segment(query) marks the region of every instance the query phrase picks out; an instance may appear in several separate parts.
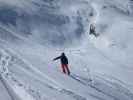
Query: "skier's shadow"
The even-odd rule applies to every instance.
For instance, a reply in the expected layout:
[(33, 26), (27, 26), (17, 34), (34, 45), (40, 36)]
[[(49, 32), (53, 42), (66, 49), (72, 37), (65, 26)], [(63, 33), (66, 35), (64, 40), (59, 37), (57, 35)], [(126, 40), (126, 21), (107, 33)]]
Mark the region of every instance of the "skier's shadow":
[(84, 85), (87, 85), (91, 82), (93, 81), (90, 79), (85, 78), (75, 74), (70, 74), (69, 76), (75, 80), (79, 82)]

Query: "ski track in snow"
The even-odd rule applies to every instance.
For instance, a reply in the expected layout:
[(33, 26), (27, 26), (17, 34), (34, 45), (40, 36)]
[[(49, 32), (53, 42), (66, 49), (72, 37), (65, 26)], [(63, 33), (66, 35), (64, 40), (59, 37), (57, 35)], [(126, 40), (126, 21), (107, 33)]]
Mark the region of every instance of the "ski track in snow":
[(11, 100), (15, 100), (11, 93), (10, 92), (3, 79), (1, 75), (0, 76), (0, 81), (4, 87), (11, 98)]
[[(73, 92), (62, 88), (58, 88), (52, 85), (50, 86), (51, 85), (45, 84), (48, 87), (56, 90), (59, 91), (59, 92), (67, 94), (67, 95), (70, 95), (70, 93), (73, 98), (75, 98), (76, 100), (87, 100), (84, 97), (80, 96), (72, 92)], [(24, 63), (24, 62), (20, 62), (22, 60), (16, 59), (19, 60), (19, 61), (16, 62), (20, 62), (19, 64), (23, 65), (22, 63)], [(29, 69), (32, 70), (33, 70), (27, 67), (26, 67), (26, 65), (24, 65), (28, 71)], [(39, 79), (39, 77), (36, 78)], [(34, 74), (35, 74), (35, 71)], [(13, 58), (14, 59), (14, 58)], [(26, 71), (26, 70), (25, 70)], [(29, 72), (28, 72), (29, 73)], [(32, 72), (31, 72), (32, 73)], [(35, 76), (35, 75), (34, 75)], [(36, 75), (37, 76), (37, 75)], [(44, 76), (45, 77), (45, 76)], [(39, 81), (40, 81), (40, 80)], [(44, 83), (43, 83), (44, 84)]]
[[(88, 97), (81, 94), (81, 95), (77, 92), (71, 89), (68, 89), (51, 77), (47, 75), (40, 70), (38, 69), (34, 66), (26, 59), (21, 56), (22, 55), (17, 54), (14, 50), (9, 48), (5, 46), (2, 45), (5, 44), (6, 44), (6, 38), (4, 39), (0, 39), (0, 41), (3, 43), (0, 43), (0, 64), (1, 62), (0, 68), (1, 76), (0, 81), (7, 90), (8, 93), (12, 100), (16, 100), (14, 98), (15, 95), (12, 95), (8, 88), (9, 87), (13, 90), (15, 91), (15, 94), (21, 98), (21, 100), (25, 100), (25, 98), (21, 97), (26, 95), (28, 99), (26, 100), (43, 100), (45, 97), (45, 100), (49, 100), (50, 97), (48, 97), (44, 94), (37, 91), (39, 90), (34, 89), (26, 84), (22, 83), (15, 75), (15, 73), (12, 73), (13, 69), (11, 71), (10, 67), (15, 68), (17, 67), (18, 69), (29, 77), (33, 79), (44, 86), (45, 87), (52, 91), (57, 92), (61, 94), (67, 95), (69, 97), (74, 99), (75, 100), (90, 100), (87, 98)], [(96, 75), (98, 76), (93, 76), (93, 80), (89, 80), (83, 77), (79, 76), (75, 74), (72, 74), (70, 77), (71, 79), (81, 85), (81, 84), (88, 89), (89, 92), (87, 92), (89, 96), (93, 97), (96, 100), (107, 100), (106, 96), (107, 97), (111, 99), (109, 100), (132, 100), (133, 98), (133, 93), (132, 93), (125, 87), (124, 87), (122, 82), (121, 81), (121, 80), (114, 79), (110, 77), (106, 77), (106, 78), (99, 74)], [(107, 60), (107, 61), (115, 66), (124, 66), (118, 62), (114, 60), (113, 60), (104, 54), (101, 50), (96, 47), (91, 44), (93, 43), (89, 43), (93, 49), (100, 55)], [(1, 28), (2, 36), (5, 34), (2, 32), (8, 32), (6, 33), (10, 36), (15, 36), (15, 39), (29, 41), (22, 37), (5, 28)], [(92, 23), (96, 23), (99, 17), (99, 12), (96, 5), (93, 4), (92, 7), (96, 10), (97, 14), (92, 22)], [(89, 89), (93, 89), (94, 92), (89, 91)], [(116, 80), (113, 82), (114, 81), (109, 81), (109, 79)], [(66, 77), (69, 79), (69, 78), (67, 75)], [(17, 93), (16, 92), (19, 92), (20, 89), (20, 93)], [(102, 96), (98, 95), (101, 94)], [(4, 27), (2, 26), (0, 26), (0, 27)], [(96, 94), (93, 93), (95, 92)]]
[[(87, 100), (87, 99), (79, 95), (78, 95), (75, 93), (69, 90), (65, 89), (54, 83), (53, 79), (51, 79), (54, 84), (50, 84), (52, 85), (45, 83), (45, 81), (41, 81), (40, 75), (41, 76), (44, 78), (46, 78), (46, 76), (38, 71), (35, 70), (37, 69), (31, 69), (34, 67), (29, 67), (29, 64), (25, 63), (25, 61), (22, 61), (24, 60), (18, 58), (18, 57), (14, 55), (13, 57), (16, 57), (12, 59), (16, 62), (13, 63), (18, 63), (18, 65), (22, 65), (24, 66), (20, 69), (24, 70), (25, 73), (31, 74), (31, 76), (32, 76), (37, 80), (41, 82), (43, 83), (41, 84), (43, 84), (49, 88), (59, 92), (62, 93), (63, 93), (72, 97), (76, 100)], [(105, 90), (100, 89), (96, 86), (91, 83), (94, 81), (90, 82), (90, 80), (88, 80), (76, 75), (72, 75), (71, 77), (75, 80), (84, 85), (88, 87), (90, 87), (99, 92), (112, 98), (115, 100), (120, 100), (119, 98), (115, 97), (115, 95), (105, 92), (103, 91)], [(98, 99), (99, 100), (103, 100), (105, 99), (93, 94), (89, 94), (89, 95), (94, 97)], [(12, 54), (8, 51), (9, 54), (7, 54), (11, 56), (14, 54)], [(6, 52), (5, 50), (4, 52)], [(129, 94), (128, 92), (127, 94)]]
[[(2, 52), (0, 49), (0, 65), (1, 63), (0, 67), (1, 81), (7, 90), (9, 95), (11, 96), (12, 100), (20, 100), (17, 98), (19, 97), (20, 98), (23, 100), (25, 100), (24, 97), (25, 95), (26, 99), (27, 100), (34, 100), (28, 93), (27, 95), (26, 89), (23, 88), (26, 88), (22, 85), (24, 84), (22, 84), (16, 79), (14, 78), (16, 77), (13, 77), (12, 73), (10, 73), (9, 69), (8, 71), (8, 66), (10, 62), (11, 58), (12, 59), (11, 55), (9, 55), (6, 51), (2, 50)], [(14, 90), (14, 96), (12, 95), (10, 90), (9, 89), (10, 87), (13, 92)], [(18, 95), (18, 97), (16, 96)]]
[[(51, 82), (49, 83), (53, 82), (52, 83), (51, 85), (47, 84), (45, 84), (46, 86), (57, 91), (61, 92), (62, 93), (66, 93), (64, 94), (70, 95), (70, 93), (74, 95), (71, 95), (77, 100), (77, 98), (81, 98), (80, 99), (82, 98), (82, 100), (85, 100), (85, 98), (81, 96), (77, 95), (71, 91), (65, 89), (61, 87), (60, 88), (60, 84), (59, 86), (58, 83), (49, 77), (45, 75), (43, 75), (45, 74), (41, 72), (37, 69), (36, 69), (30, 64), (25, 60), (21, 58), (22, 59), (18, 59), (21, 57), (17, 55), (17, 56), (8, 51), (9, 50), (4, 50), (9, 53), (10, 56), (14, 55), (15, 56), (12, 56), (16, 58), (13, 58), (15, 60), (16, 59), (15, 64), (16, 63), (20, 63), (17, 65), (23, 65), (23, 70), (27, 71), (28, 74), (33, 73), (34, 73), (34, 75), (32, 74), (37, 80), (40, 79), (39, 82), (41, 80), (40, 77), (36, 77), (38, 76), (40, 76), (44, 78), (49, 79), (47, 80)], [(87, 85), (99, 92), (110, 97), (115, 99), (116, 100), (120, 100), (118, 99), (114, 96), (107, 93), (94, 86), (90, 84), (91, 85), (86, 84), (89, 82), (87, 81), (81, 81), (81, 78), (78, 78), (78, 79), (74, 77), (73, 76), (74, 79), (84, 85)], [(100, 99), (100, 97), (94, 96), (96, 97)], [(88, 95), (95, 96), (91, 94), (90, 94)], [(97, 48), (96, 49), (97, 51)], [(101, 55), (101, 52), (100, 53)], [(44, 82), (43, 83), (44, 85)]]
[[(87, 100), (83, 97), (74, 93), (71, 91), (56, 86), (56, 85), (49, 85), (49, 84), (46, 84), (44, 83), (45, 81), (44, 82), (42, 81), (43, 84), (49, 88), (68, 95), (71, 96), (76, 99), (75, 100)], [(24, 69), (25, 71), (27, 71), (28, 74), (30, 74), (31, 73), (32, 75), (34, 76), (34, 79), (36, 77), (36, 80), (41, 81), (41, 79), (39, 79), (39, 77), (36, 76), (39, 76), (39, 75), (36, 75), (35, 73), (37, 73), (32, 71), (33, 70), (25, 66), (27, 66), (27, 64), (25, 64), (25, 62), (22, 61), (22, 59), (21, 60), (15, 57), (15, 58), (13, 58), (14, 61), (16, 59), (16, 63), (18, 63), (19, 62), (19, 64), (23, 65), (24, 64), (24, 67), (26, 67), (26, 68), (21, 68)], [(14, 79), (15, 81), (18, 81)], [(34, 73), (33, 75), (32, 73)], [(22, 84), (19, 84), (22, 85)], [(8, 52), (9, 53), (9, 52)], [(11, 56), (11, 55), (10, 56)], [(30, 71), (31, 71), (31, 72)], [(40, 73), (40, 72), (39, 72)], [(35, 75), (34, 75), (35, 74)], [(45, 76), (44, 76), (45, 77)], [(14, 100), (14, 99), (13, 100)]]
[[(57, 91), (58, 92), (60, 92), (68, 95), (74, 98), (76, 99), (74, 100), (87, 100), (85, 98), (81, 96), (76, 94), (73, 92), (69, 90), (67, 90), (63, 88), (62, 88), (55, 84), (55, 85), (52, 84), (51, 86), (49, 82), (49, 84), (45, 83), (45, 81), (41, 80), (39, 73), (41, 72), (38, 73), (38, 71), (36, 72), (34, 72), (35, 70), (32, 71), (31, 67), (29, 68), (30, 67), (26, 65), (28, 64), (24, 64), (26, 63), (21, 60), (23, 59), (20, 59), (16, 58), (16, 62), (17, 64), (19, 62), (20, 65), (24, 65), (25, 68), (20, 68), (26, 71), (24, 72), (28, 72), (27, 73), (32, 75), (33, 77), (34, 75), (34, 78), (38, 81), (42, 82), (43, 84), (49, 88)], [(44, 78), (45, 78), (44, 74), (43, 77)], [(15, 58), (13, 58), (14, 59), (15, 61)], [(9, 52), (8, 51), (8, 53), (9, 53)], [(26, 66), (27, 66), (27, 67), (26, 68)], [(34, 73), (35, 74), (33, 74), (33, 73)], [(37, 74), (36, 75), (36, 73), (37, 73)], [(42, 75), (42, 74), (41, 73), (41, 75)], [(53, 80), (52, 79), (52, 81), (53, 81)], [(57, 88), (57, 86), (58, 86), (58, 87)]]
[[(48, 87), (57, 91), (73, 97), (74, 98), (76, 99), (74, 100), (85, 100), (87, 99), (83, 97), (79, 95), (78, 95), (75, 93), (69, 90), (65, 89), (62, 87), (61, 88), (59, 84), (58, 86), (58, 83), (46, 75), (43, 75), (45, 74), (41, 72), (37, 69), (36, 69), (30, 64), (25, 60), (21, 58), (22, 59), (18, 59), (21, 57), (17, 55), (17, 56), (13, 54), (7, 50), (3, 51), (5, 52), (9, 55), (14, 57), (12, 58), (15, 62), (13, 63), (17, 63), (24, 66), (22, 67), (24, 68), (20, 68), (24, 70), (25, 70), (26, 73), (31, 74), (35, 77), (34, 78), (36, 77), (36, 79), (40, 81), (40, 79), (41, 81), (40, 76), (43, 78), (49, 79), (47, 80), (50, 81), (50, 84), (47, 84), (46, 82), (46, 84), (42, 81), (43, 84)], [(114, 94), (110, 94), (106, 92), (105, 92), (97, 87), (92, 85), (93, 84), (88, 84), (88, 80), (84, 80), (79, 77), (74, 77), (76, 76), (72, 77), (77, 81), (82, 84), (90, 87), (101, 93), (110, 97), (114, 99), (114, 100), (118, 100), (120, 99), (114, 96), (112, 95)], [(98, 100), (102, 100), (104, 99), (100, 97), (92, 94), (89, 94), (89, 95), (94, 97), (98, 99)], [(130, 93), (124, 93), (128, 95)], [(32, 74), (33, 72), (34, 74), (34, 75)], [(37, 77), (38, 75), (39, 77)], [(52, 85), (51, 83), (52, 81)], [(101, 55), (101, 52), (100, 53)]]
[[(117, 83), (113, 83), (106, 79), (99, 77), (100, 76), (94, 77), (99, 79), (95, 79), (91, 81), (89, 81), (89, 80), (76, 75), (71, 76), (78, 81), (83, 84), (91, 87), (102, 93), (111, 97), (115, 99), (113, 100), (120, 100), (122, 99), (119, 99), (119, 95), (118, 97), (115, 95), (117, 94), (117, 95), (122, 94), (121, 96), (125, 95), (126, 96), (130, 98), (131, 100), (133, 98), (133, 94), (128, 90)], [(105, 86), (109, 88), (108, 89), (110, 88), (111, 89), (110, 92), (103, 90), (103, 89), (104, 87), (105, 88)], [(102, 88), (101, 89), (101, 85), (100, 87), (95, 84), (98, 84), (99, 83), (104, 86), (103, 88)], [(113, 91), (113, 87), (114, 88), (114, 90), (118, 93), (115, 93), (111, 92)], [(108, 83), (112, 85), (112, 87), (108, 86), (107, 84)], [(101, 83), (99, 82), (104, 82), (102, 81), (106, 81), (106, 83)], [(101, 81), (96, 81), (100, 79), (101, 79)]]
[[(78, 99), (77, 98), (80, 98), (81, 99), (82, 98), (84, 100), (86, 99), (84, 97), (80, 96), (72, 92), (72, 91), (69, 90), (66, 90), (66, 89), (62, 88), (56, 84), (54, 85), (53, 84), (51, 86), (47, 84), (44, 84), (47, 85), (48, 87), (52, 87), (53, 89), (57, 90), (62, 93), (63, 92), (63, 93), (66, 93), (67, 95), (69, 94), (72, 93), (74, 98)], [(46, 78), (49, 79), (49, 77), (43, 75), (43, 73), (41, 73), (40, 71), (37, 71), (37, 69), (33, 69), (33, 67), (29, 67), (29, 66), (27, 66), (27, 64), (25, 64), (26, 61), (25, 62), (23, 62), (23, 60), (22, 59), (20, 60), (17, 57), (18, 61), (15, 62), (20, 62), (19, 64), (23, 65), (24, 64), (24, 67), (26, 67), (27, 70), (32, 71), (31, 73), (34, 73), (35, 75), (32, 76), (40, 76), (41, 75), (43, 78)], [(55, 82), (51, 79), (52, 81), (51, 82)], [(10, 55), (13, 55), (13, 54), (10, 54)], [(39, 79), (39, 77), (36, 78)], [(36, 75), (35, 73), (37, 73)], [(50, 82), (49, 84), (51, 84)], [(7, 51), (9, 53), (9, 52)], [(22, 63), (24, 63), (22, 64)], [(40, 72), (38, 73), (38, 72)], [(26, 66), (27, 66), (27, 67)], [(41, 73), (41, 74), (40, 73)], [(57, 86), (58, 86), (58, 87)], [(95, 96), (96, 97), (96, 96)], [(99, 98), (100, 98), (100, 97)]]

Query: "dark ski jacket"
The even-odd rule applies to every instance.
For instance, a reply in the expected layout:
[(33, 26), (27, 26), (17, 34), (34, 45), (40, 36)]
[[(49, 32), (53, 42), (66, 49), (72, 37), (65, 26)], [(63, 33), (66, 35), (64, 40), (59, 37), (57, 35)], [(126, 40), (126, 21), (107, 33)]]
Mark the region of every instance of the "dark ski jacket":
[(90, 27), (90, 34), (95, 34), (95, 28), (92, 24)]
[(62, 65), (63, 64), (68, 64), (68, 59), (65, 55), (64, 52), (61, 56), (54, 58), (54, 61), (60, 59)]

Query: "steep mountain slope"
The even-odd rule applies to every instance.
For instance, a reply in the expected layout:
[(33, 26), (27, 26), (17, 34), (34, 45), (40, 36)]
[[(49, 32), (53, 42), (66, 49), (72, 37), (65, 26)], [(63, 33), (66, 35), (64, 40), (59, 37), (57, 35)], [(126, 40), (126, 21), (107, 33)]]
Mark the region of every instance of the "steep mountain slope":
[[(45, 0), (1, 0), (0, 3), (0, 69), (1, 77), (4, 82), (0, 81), (0, 87), (3, 91), (1, 97), (4, 100), (50, 100), (119, 100), (133, 100), (133, 81), (131, 76), (133, 75), (132, 59), (133, 57), (132, 52), (133, 48), (132, 44), (133, 40), (132, 29), (133, 21), (132, 17), (131, 8), (129, 10), (129, 0), (92, 0)], [(64, 75), (61, 71), (58, 62), (53, 62), (52, 59), (60, 54), (61, 52), (65, 52), (69, 59), (70, 66), (71, 72), (71, 76)], [(96, 32), (100, 35), (97, 37), (89, 34), (89, 27), (92, 22), (96, 27)]]

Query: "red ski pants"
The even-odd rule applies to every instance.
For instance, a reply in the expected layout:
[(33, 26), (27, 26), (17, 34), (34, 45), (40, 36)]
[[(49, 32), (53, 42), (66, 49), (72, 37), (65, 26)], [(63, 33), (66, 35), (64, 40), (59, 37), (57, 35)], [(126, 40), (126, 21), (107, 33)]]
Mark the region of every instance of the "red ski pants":
[(68, 67), (68, 64), (61, 64), (62, 69), (63, 73), (67, 74), (66, 73), (69, 75), (70, 73), (70, 71)]

